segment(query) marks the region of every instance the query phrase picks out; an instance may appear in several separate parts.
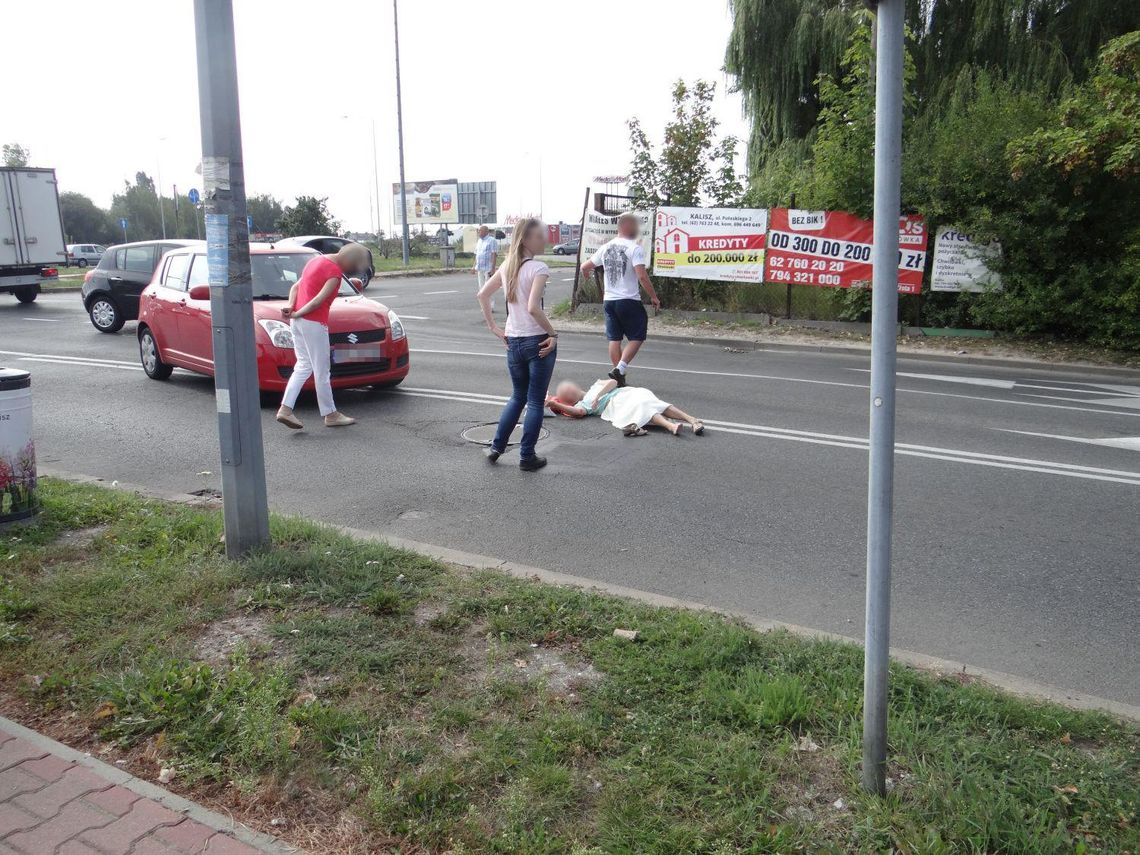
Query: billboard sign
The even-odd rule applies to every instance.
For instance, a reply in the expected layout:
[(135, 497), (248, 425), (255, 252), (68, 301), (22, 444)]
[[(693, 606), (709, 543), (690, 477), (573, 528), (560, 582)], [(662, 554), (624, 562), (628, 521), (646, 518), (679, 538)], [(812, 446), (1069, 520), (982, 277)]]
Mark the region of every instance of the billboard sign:
[(657, 209), (653, 261), (653, 271), (655, 275), (670, 277), (759, 283), (763, 280), (767, 219), (767, 211), (763, 209), (701, 208), (662, 207)]
[(936, 235), (930, 290), (942, 292), (957, 292), (966, 291), (979, 292), (1002, 289), (999, 275), (991, 269), (988, 263), (1000, 257), (1001, 247), (997, 242), (981, 243), (974, 240), (972, 236), (949, 226), (940, 226)]
[[(808, 211), (774, 207), (770, 215), (767, 242), (765, 281), (831, 287), (870, 287), (872, 278), (873, 223), (845, 212), (831, 211)], [(899, 242), (898, 291), (904, 294), (920, 294), (927, 247), (927, 231), (922, 216), (907, 215), (899, 218)]]
[[(587, 209), (584, 218), (584, 226), (581, 236), (581, 248), (582, 258), (588, 259), (602, 246), (617, 236), (617, 224), (618, 216), (611, 216)], [(653, 211), (631, 211), (639, 218), (640, 232), (638, 242), (644, 251), (647, 259), (651, 256), (653, 241)]]
[(410, 224), (441, 223), (459, 223), (459, 196), (457, 179), (446, 179), (437, 181), (411, 182), (405, 183), (406, 211), (401, 212), (400, 186), (399, 182), (392, 184), (393, 198), (393, 212), (396, 223), (402, 225), (406, 221)]

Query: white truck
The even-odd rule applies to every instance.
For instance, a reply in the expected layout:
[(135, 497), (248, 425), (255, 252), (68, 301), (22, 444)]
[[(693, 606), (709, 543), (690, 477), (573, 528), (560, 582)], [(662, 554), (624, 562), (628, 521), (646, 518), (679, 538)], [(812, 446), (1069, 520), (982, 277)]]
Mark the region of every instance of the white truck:
[(36, 299), (44, 279), (58, 279), (58, 267), (66, 264), (67, 254), (64, 238), (56, 177), (54, 169), (23, 167), (0, 167), (0, 293), (12, 293), (21, 303), (31, 303)]

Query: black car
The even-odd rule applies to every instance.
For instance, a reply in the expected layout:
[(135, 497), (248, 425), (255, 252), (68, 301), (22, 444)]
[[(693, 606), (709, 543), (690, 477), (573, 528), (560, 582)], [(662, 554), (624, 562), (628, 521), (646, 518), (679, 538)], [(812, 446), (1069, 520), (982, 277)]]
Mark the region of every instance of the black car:
[(95, 328), (104, 333), (117, 333), (126, 321), (138, 319), (140, 293), (150, 282), (155, 269), (166, 252), (180, 247), (199, 245), (201, 241), (172, 239), (135, 242), (112, 246), (105, 251), (96, 267), (86, 274), (81, 293), (84, 306)]
[(572, 240), (565, 243), (558, 244), (553, 247), (553, 253), (557, 255), (575, 255), (578, 253), (580, 241), (576, 240)]
[[(332, 236), (307, 235), (303, 236), (287, 237), (274, 242), (278, 246), (303, 246), (324, 254), (330, 254), (338, 252), (343, 246), (355, 242), (345, 238)], [(357, 271), (362, 283), (362, 288), (367, 288), (375, 274), (374, 259), (370, 249), (368, 253), (369, 260), (367, 268), (362, 271)]]

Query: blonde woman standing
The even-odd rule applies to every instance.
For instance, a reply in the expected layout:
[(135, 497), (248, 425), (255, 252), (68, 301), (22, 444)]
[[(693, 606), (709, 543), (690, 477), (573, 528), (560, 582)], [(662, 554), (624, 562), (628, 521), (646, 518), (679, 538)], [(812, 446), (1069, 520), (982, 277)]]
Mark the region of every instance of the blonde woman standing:
[[(506, 344), (508, 366), (513, 388), (512, 396), (502, 411), (495, 437), (486, 453), (489, 461), (495, 463), (502, 454), (525, 406), (526, 412), (520, 446), (520, 470), (536, 471), (546, 465), (546, 459), (537, 455), (535, 448), (543, 421), (545, 401), (556, 358), (557, 334), (542, 308), (542, 297), (549, 275), (548, 266), (534, 257), (545, 249), (545, 228), (539, 220), (529, 217), (515, 228), (505, 262), (479, 291), (477, 296), (488, 328)], [(496, 324), (492, 312), (492, 296), (500, 289), (505, 290), (508, 314), (504, 330)]]

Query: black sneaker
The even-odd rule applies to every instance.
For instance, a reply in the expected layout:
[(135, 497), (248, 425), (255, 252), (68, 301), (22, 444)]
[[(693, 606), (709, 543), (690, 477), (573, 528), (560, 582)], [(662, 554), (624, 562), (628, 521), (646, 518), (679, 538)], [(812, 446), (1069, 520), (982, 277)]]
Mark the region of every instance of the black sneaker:
[(536, 455), (532, 457), (520, 460), (519, 467), (522, 471), (537, 471), (547, 465), (547, 458)]
[(607, 376), (612, 379), (615, 380), (619, 388), (626, 387), (626, 376), (615, 367)]
[(485, 455), (489, 463), (496, 463), (500, 457), (502, 453), (494, 448), (493, 446), (488, 446), (485, 451)]

